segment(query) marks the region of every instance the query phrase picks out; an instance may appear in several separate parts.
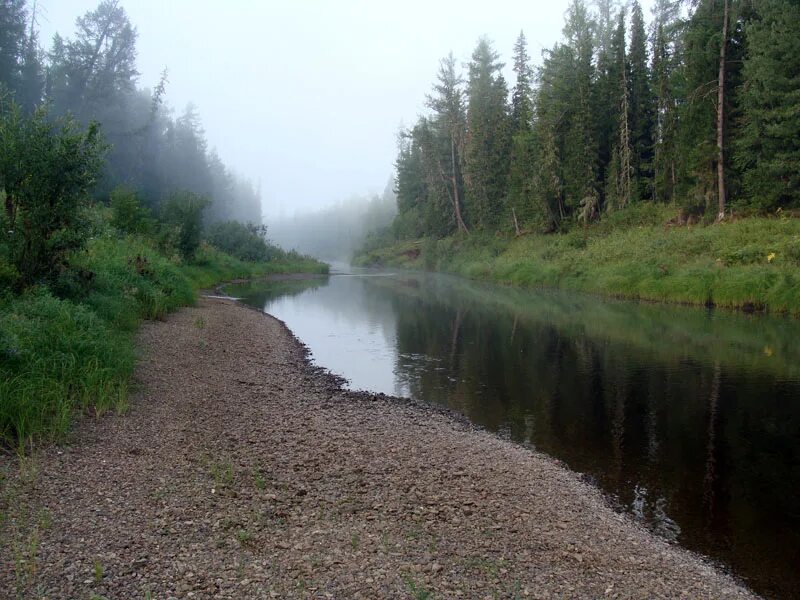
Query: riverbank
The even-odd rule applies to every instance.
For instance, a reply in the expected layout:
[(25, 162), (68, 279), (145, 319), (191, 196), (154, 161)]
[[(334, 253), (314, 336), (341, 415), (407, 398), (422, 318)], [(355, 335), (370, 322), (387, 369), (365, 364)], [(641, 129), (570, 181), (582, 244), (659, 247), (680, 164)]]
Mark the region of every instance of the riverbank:
[(136, 360), (134, 336), (142, 319), (159, 319), (182, 306), (194, 304), (197, 290), (228, 280), (302, 271), (318, 273), (327, 272), (327, 265), (292, 253), (281, 253), (270, 261), (253, 262), (240, 260), (207, 244), (201, 244), (191, 262), (168, 256), (153, 239), (104, 231), (72, 258), (72, 265), (54, 284), (34, 286), (17, 295), (0, 285), (0, 452), (10, 447), (22, 453), (33, 445), (63, 440), (78, 415), (88, 413), (99, 415), (111, 411), (124, 412), (128, 404), (129, 382)]
[(360, 266), (393, 266), (449, 272), (470, 278), (520, 286), (557, 288), (620, 298), (702, 305), (800, 315), (800, 219), (784, 217), (751, 217), (710, 225), (680, 223), (674, 208), (645, 206), (612, 213), (586, 228), (576, 227), (565, 233), (549, 234), (531, 234), (507, 238), (474, 234), (467, 237), (451, 237), (440, 240), (413, 240), (366, 251), (355, 259)]
[(83, 420), (66, 447), (46, 449), (26, 460), (3, 458), (0, 590), (8, 590), (8, 597), (202, 598), (283, 597), (413, 598), (492, 597), (747, 598), (752, 596), (723, 574), (681, 548), (670, 546), (612, 510), (598, 491), (554, 461), (435, 410), (388, 397), (344, 391), (337, 380), (308, 365), (304, 349), (280, 322), (223, 300), (202, 299), (198, 305), (144, 325), (137, 339), (144, 355), (136, 370), (137, 389), (128, 415)]

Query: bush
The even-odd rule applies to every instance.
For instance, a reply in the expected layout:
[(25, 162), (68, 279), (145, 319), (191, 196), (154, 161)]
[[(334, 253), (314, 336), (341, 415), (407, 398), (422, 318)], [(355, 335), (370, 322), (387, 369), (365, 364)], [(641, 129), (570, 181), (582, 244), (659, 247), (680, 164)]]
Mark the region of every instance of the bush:
[(84, 132), (72, 118), (49, 119), (44, 109), (37, 110), (30, 118), (23, 118), (14, 104), (0, 116), (0, 186), (4, 191), (5, 223), (4, 231), (11, 264), (19, 274), (19, 288), (50, 281), (65, 267), (68, 255), (83, 246), (88, 236), (81, 214), (88, 192), (100, 173), (105, 146), (100, 140), (99, 127), (93, 123)]
[(250, 262), (269, 261), (273, 253), (265, 240), (267, 226), (251, 224), (246, 225), (235, 221), (214, 223), (208, 228), (206, 239), (213, 246), (241, 260)]
[(111, 192), (110, 207), (112, 212), (111, 225), (121, 233), (139, 235), (149, 235), (155, 230), (155, 223), (149, 210), (141, 205), (138, 198), (134, 192), (125, 188), (120, 187)]
[(162, 207), (161, 216), (166, 227), (162, 229), (161, 242), (162, 248), (168, 252), (176, 250), (185, 261), (191, 262), (194, 258), (202, 240), (203, 226), (203, 211), (211, 203), (208, 198), (186, 191), (173, 193)]

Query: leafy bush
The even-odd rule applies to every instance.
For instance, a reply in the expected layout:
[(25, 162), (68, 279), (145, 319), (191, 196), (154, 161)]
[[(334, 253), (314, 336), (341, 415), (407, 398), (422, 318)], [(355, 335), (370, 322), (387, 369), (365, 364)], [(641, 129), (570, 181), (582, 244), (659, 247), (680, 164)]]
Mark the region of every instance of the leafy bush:
[(22, 287), (51, 280), (65, 267), (68, 255), (83, 246), (88, 236), (81, 218), (81, 207), (85, 205), (87, 194), (100, 173), (105, 146), (100, 138), (98, 125), (92, 123), (84, 132), (72, 118), (49, 119), (44, 109), (37, 110), (30, 118), (23, 118), (14, 104), (0, 115), (0, 187), (4, 190), (5, 224), (4, 230), (11, 263), (19, 274), (18, 284)]
[(125, 188), (119, 187), (112, 192), (110, 198), (110, 207), (112, 212), (111, 225), (122, 233), (138, 235), (147, 235), (153, 232), (155, 223), (149, 210), (141, 205), (138, 198), (134, 192)]
[(215, 247), (241, 260), (252, 262), (267, 261), (275, 254), (274, 249), (270, 248), (265, 240), (266, 234), (266, 226), (251, 224), (246, 225), (235, 221), (214, 223), (208, 229), (206, 236), (207, 241)]
[(173, 194), (164, 204), (161, 211), (161, 217), (166, 226), (162, 229), (161, 242), (162, 248), (168, 251), (176, 250), (185, 261), (191, 262), (194, 258), (202, 240), (203, 226), (203, 211), (211, 203), (208, 198), (186, 191), (181, 191)]

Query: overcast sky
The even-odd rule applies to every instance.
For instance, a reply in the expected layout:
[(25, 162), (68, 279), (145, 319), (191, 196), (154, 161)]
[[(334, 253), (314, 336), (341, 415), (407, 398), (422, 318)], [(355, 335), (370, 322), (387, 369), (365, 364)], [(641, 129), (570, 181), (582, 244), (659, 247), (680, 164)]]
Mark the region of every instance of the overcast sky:
[[(567, 0), (534, 1), (412, 0), (385, 2), (373, 0), (225, 0), (121, 0), (133, 24), (137, 27), (140, 85), (153, 87), (164, 67), (170, 69), (166, 101), (179, 112), (191, 101), (197, 105), (210, 143), (229, 166), (262, 185), (265, 214), (269, 217), (320, 207), (353, 195), (382, 190), (392, 173), (397, 132), (401, 124), (411, 125), (424, 110), (424, 98), (435, 77), (439, 59), (452, 50), (459, 60), (466, 63), (479, 36), (488, 35), (507, 64), (519, 29), (524, 29), (535, 64), (540, 62), (541, 50), (560, 40)], [(73, 37), (75, 17), (95, 8), (100, 0), (39, 0), (42, 43), (48, 48), (54, 32)], [(643, 0), (645, 18), (649, 20), (652, 0)]]

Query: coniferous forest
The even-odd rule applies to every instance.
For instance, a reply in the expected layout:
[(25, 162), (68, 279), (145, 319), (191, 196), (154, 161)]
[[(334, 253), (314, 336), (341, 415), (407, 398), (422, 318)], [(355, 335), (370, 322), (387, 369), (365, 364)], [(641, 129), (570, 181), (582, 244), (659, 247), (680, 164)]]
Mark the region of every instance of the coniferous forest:
[(390, 233), (397, 239), (489, 232), (556, 232), (577, 223), (590, 223), (627, 207), (673, 204), (680, 208), (676, 223), (721, 221), (735, 215), (775, 213), (800, 209), (800, 4), (792, 0), (700, 0), (691, 3), (658, 0), (648, 26), (639, 3), (573, 0), (566, 14), (562, 41), (543, 53), (541, 64), (535, 69), (522, 31), (513, 46), (514, 83), (503, 78), (503, 60), (490, 39), (479, 40), (464, 70), (452, 54), (441, 60), (435, 82), (426, 102), (429, 112), (400, 134), (396, 182), (399, 214)]
[(137, 31), (119, 1), (104, 0), (95, 9), (76, 19), (76, 30), (69, 36), (56, 35), (49, 43), (39, 39), (35, 3), (24, 0), (4, 0), (0, 4), (0, 78), (4, 114), (14, 102), (20, 119), (34, 116), (37, 111), (45, 113), (50, 121), (70, 117), (78, 127), (97, 122), (107, 149), (97, 183), (92, 189), (93, 197), (107, 200), (111, 191), (122, 186), (134, 192), (145, 207), (156, 211), (175, 192), (188, 192), (211, 199), (204, 216), (207, 222), (231, 220), (261, 223), (260, 194), (254, 185), (225, 166), (222, 160), (207, 144), (197, 108), (190, 104), (176, 118), (165, 101), (170, 79), (166, 67), (154, 89), (144, 89), (138, 85), (137, 56)]

